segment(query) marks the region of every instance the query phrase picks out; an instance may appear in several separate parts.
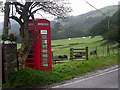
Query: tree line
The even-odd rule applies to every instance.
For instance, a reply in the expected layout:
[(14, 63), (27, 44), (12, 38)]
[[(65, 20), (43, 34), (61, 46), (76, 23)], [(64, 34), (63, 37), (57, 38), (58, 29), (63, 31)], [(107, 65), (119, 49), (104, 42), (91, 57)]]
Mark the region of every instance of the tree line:
[(120, 21), (118, 19), (120, 16), (120, 11), (119, 10), (111, 17), (109, 17), (109, 23), (110, 21), (109, 25), (109, 29), (108, 30), (108, 25), (107, 21), (108, 23), (108, 18), (107, 17), (98, 23), (96, 24), (91, 28), (90, 29), (90, 34), (93, 36), (101, 35), (103, 38), (104, 39), (110, 42), (118, 42), (120, 39), (119, 33), (119, 29), (117, 28), (120, 28), (119, 23), (120, 25)]

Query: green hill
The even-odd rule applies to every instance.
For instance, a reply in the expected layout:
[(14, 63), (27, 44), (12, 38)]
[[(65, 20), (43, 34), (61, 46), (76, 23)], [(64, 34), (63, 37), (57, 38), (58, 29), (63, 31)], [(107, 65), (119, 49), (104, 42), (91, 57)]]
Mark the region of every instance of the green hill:
[(108, 40), (109, 41), (113, 41), (111, 42), (116, 41), (118, 41), (120, 38), (118, 30), (118, 28), (120, 28), (118, 24), (120, 24), (120, 20), (119, 22), (118, 17), (120, 17), (120, 10), (118, 11), (114, 14), (112, 15), (114, 16), (109, 17), (109, 29), (108, 26), (108, 18), (103, 19), (103, 20), (96, 24), (91, 28), (90, 29), (90, 34), (93, 36), (102, 35), (104, 39)]
[[(87, 36), (89, 35), (89, 29), (95, 24), (101, 21), (101, 20), (106, 18), (106, 15), (105, 15), (98, 11), (94, 10), (95, 11), (91, 11), (87, 13), (77, 16), (71, 16), (66, 18), (66, 20), (59, 20), (56, 22), (54, 22), (54, 27), (52, 29), (52, 39), (60, 39), (67, 38), (72, 37), (70, 38), (74, 37)], [(118, 7), (117, 5), (113, 5), (111, 6), (105, 7), (100, 9), (103, 13), (108, 14), (109, 11), (109, 15), (112, 16), (116, 11), (117, 13)], [(59, 23), (59, 27), (57, 26)]]

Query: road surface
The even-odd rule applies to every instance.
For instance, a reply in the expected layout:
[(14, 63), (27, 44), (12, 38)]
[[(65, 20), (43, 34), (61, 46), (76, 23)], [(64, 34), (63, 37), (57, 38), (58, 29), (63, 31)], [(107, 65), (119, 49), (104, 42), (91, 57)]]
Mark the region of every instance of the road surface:
[(81, 80), (73, 81), (75, 82), (65, 83), (65, 84), (52, 87), (53, 88), (118, 88), (118, 69), (114, 69), (116, 70), (113, 70), (99, 74), (100, 75), (92, 76)]

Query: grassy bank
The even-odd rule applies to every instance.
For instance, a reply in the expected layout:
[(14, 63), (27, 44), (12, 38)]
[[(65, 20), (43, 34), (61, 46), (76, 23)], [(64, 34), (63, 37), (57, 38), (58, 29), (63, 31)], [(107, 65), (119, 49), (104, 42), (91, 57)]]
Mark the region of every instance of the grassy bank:
[(86, 73), (94, 70), (99, 69), (110, 66), (118, 64), (118, 54), (113, 54), (115, 55), (105, 56), (107, 57), (92, 58), (91, 60), (87, 61), (71, 62), (66, 63), (62, 64), (59, 64), (53, 65), (53, 70), (51, 71), (43, 71), (33, 70), (29, 68), (27, 68), (22, 71), (15, 72), (11, 74), (9, 78), (8, 83), (6, 83), (2, 86), (5, 87), (17, 87), (15, 88), (24, 87), (40, 87), (40, 86), (49, 84), (61, 82), (61, 81), (71, 79), (75, 77), (76, 77), (86, 74)]

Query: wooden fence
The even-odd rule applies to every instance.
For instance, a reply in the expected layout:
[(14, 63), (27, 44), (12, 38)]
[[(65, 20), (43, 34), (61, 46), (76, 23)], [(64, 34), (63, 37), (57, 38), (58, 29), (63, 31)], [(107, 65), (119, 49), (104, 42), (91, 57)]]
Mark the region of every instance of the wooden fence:
[[(88, 47), (84, 48), (80, 48), (74, 49), (75, 48), (70, 48), (70, 59), (71, 61), (75, 61), (74, 59), (79, 59), (77, 61), (82, 60), (88, 60)], [(76, 55), (77, 54), (79, 55)]]
[[(104, 56), (116, 53), (119, 53), (119, 50), (118, 49), (114, 49), (114, 47), (109, 45), (105, 45), (107, 46), (102, 46), (100, 47), (96, 46), (96, 56)], [(98, 52), (98, 49), (100, 49), (100, 52)], [(101, 51), (101, 55), (100, 53)]]
[(52, 50), (52, 64), (55, 64), (60, 63), (58, 64), (68, 62), (70, 60), (67, 58), (60, 58), (54, 59), (53, 52)]
[[(60, 63), (58, 64), (72, 61), (79, 61), (84, 60), (88, 60), (88, 47), (85, 48), (81, 48), (73, 49), (75, 48), (70, 48), (70, 59), (64, 58), (60, 58), (54, 59), (53, 56), (53, 50), (52, 52), (52, 56), (53, 64), (55, 64)], [(79, 53), (79, 56), (78, 54), (76, 58), (75, 56), (77, 55), (74, 54)], [(82, 54), (80, 54), (80, 53), (81, 53)], [(75, 59), (77, 60), (74, 60)]]
[[(62, 63), (73, 61), (79, 61), (84, 60), (88, 60), (88, 47), (84, 47), (86, 48), (70, 48), (70, 59), (63, 58), (57, 59), (54, 60), (53, 55), (53, 50), (52, 53), (53, 64)], [(96, 50), (96, 53), (94, 55), (90, 55), (90, 58), (96, 56), (96, 57), (109, 55), (112, 54), (117, 53), (120, 51), (116, 49), (113, 48), (115, 47), (108, 45), (104, 45), (106, 46), (97, 46), (92, 50)], [(81, 53), (78, 55), (76, 55), (76, 53)], [(75, 57), (76, 56), (78, 57)]]

